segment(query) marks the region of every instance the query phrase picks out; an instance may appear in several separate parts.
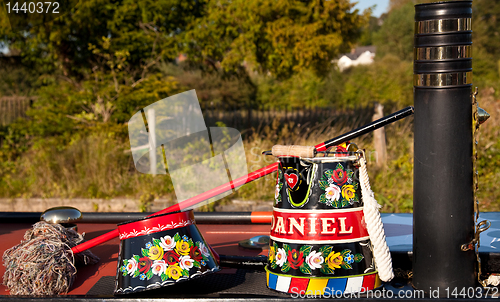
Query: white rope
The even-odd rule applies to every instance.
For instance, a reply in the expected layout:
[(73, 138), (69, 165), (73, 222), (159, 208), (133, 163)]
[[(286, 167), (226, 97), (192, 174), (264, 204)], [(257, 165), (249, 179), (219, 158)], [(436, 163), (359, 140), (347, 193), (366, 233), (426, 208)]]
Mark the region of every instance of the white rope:
[(370, 187), (365, 158), (361, 156), (360, 161), (360, 176), (361, 190), (364, 206), (363, 210), (369, 236), (373, 246), (373, 253), (379, 276), (382, 281), (387, 282), (393, 279), (394, 275), (392, 265), (392, 260), (390, 252), (385, 239), (385, 233), (379, 211), (380, 206), (374, 197), (374, 194)]
[(500, 275), (496, 274), (491, 274), (486, 281), (485, 280), (486, 285), (490, 285), (497, 286), (500, 284)]

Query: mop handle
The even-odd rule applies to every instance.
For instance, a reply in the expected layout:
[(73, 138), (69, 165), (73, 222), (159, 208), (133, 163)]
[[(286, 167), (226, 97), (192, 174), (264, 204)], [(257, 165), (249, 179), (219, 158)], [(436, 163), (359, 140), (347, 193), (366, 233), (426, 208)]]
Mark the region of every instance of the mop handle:
[[(228, 183), (224, 184), (174, 205), (146, 217), (178, 211), (188, 208), (213, 197), (231, 190), (276, 171), (279, 164), (277, 162), (257, 170), (247, 175), (238, 178)], [(316, 151), (324, 151), (328, 148), (367, 133), (408, 116), (414, 114), (414, 108), (411, 106), (401, 110), (361, 127), (327, 141), (321, 143), (315, 146)], [(82, 243), (76, 246), (71, 249), (73, 253), (78, 253), (120, 236), (117, 228), (115, 230), (109, 232)]]

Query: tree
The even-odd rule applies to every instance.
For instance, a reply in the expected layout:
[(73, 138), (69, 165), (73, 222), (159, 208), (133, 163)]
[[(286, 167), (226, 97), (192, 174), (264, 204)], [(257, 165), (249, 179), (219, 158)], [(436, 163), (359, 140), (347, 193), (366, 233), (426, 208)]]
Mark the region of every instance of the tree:
[(38, 122), (31, 130), (32, 135), (42, 137), (72, 133), (93, 127), (100, 123), (125, 123), (131, 114), (144, 106), (178, 91), (174, 80), (159, 73), (157, 66), (162, 61), (172, 61), (179, 54), (180, 44), (179, 35), (190, 22), (200, 16), (205, 2), (196, 0), (188, 1), (175, 0), (145, 1), (122, 0), (118, 1), (96, 0), (81, 1), (60, 17), (36, 26), (27, 22), (21, 31), (12, 30), (4, 25), (0, 29), (0, 37), (12, 49), (17, 49), (23, 58), (23, 62), (31, 68), (42, 71), (39, 79), (43, 80), (43, 86), (36, 92), (40, 96), (31, 113), (33, 123)]
[(263, 74), (269, 73), (279, 78), (289, 78), (295, 73), (311, 68), (318, 73), (324, 73), (328, 68), (328, 63), (340, 53), (350, 49), (360, 33), (360, 28), (365, 22), (367, 18), (358, 14), (357, 10), (352, 11), (353, 4), (346, 0), (325, 1), (321, 0), (308, 1), (264, 0), (248, 1), (244, 0), (210, 1), (206, 7), (206, 15), (195, 22), (186, 35), (190, 48), (189, 55), (191, 59), (210, 63), (215, 69), (219, 63), (226, 70), (239, 70), (243, 64), (247, 69), (257, 71)]
[(412, 1), (408, 1), (408, 2), (390, 11), (379, 30), (374, 34), (373, 39), (374, 43), (377, 47), (377, 56), (383, 57), (387, 54), (391, 54), (395, 55), (402, 60), (412, 60), (413, 58), (414, 17), (414, 5)]
[(473, 46), (474, 50), (473, 57), (473, 68), (475, 79), (477, 75), (481, 81), (486, 81), (488, 85), (498, 85), (498, 79), (500, 72), (500, 3), (496, 1), (475, 0), (473, 3), (473, 16), (472, 20), (473, 38)]

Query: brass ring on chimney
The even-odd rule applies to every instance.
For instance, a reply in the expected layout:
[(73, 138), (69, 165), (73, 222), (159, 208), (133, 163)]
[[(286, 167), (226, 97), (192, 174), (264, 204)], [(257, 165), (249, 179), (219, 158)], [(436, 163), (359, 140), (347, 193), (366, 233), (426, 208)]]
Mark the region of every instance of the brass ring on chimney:
[(414, 86), (437, 87), (455, 86), (472, 85), (472, 71), (468, 71), (466, 72), (438, 73), (426, 74), (414, 74)]
[(415, 60), (438, 60), (455, 59), (459, 59), (472, 58), (472, 49), (471, 45), (459, 45), (457, 46), (448, 46), (428, 47), (424, 47), (414, 48), (414, 56)]
[(419, 21), (415, 21), (415, 34), (445, 33), (450, 32), (471, 31), (472, 29), (471, 18), (456, 18), (452, 19), (438, 19)]

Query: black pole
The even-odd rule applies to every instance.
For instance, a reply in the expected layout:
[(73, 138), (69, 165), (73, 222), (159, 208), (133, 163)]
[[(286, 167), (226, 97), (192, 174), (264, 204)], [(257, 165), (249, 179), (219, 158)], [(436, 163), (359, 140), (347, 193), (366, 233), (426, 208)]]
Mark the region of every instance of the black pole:
[(381, 118), (368, 124), (353, 130), (334, 138), (324, 142), (325, 147), (329, 147), (337, 145), (373, 131), (394, 122), (411, 115), (414, 113), (414, 107), (408, 105), (408, 107)]
[(413, 219), (413, 286), (418, 289), (435, 294), (437, 289), (441, 297), (446, 296), (446, 288), (461, 290), (476, 287), (475, 258), (474, 250), (462, 251), (461, 246), (471, 241), (474, 236), (474, 225), (472, 155), (472, 60), (471, 52), (472, 36), (471, 25), (472, 1), (453, 1), (415, 5), (414, 92), (415, 119), (414, 124), (414, 196)]

